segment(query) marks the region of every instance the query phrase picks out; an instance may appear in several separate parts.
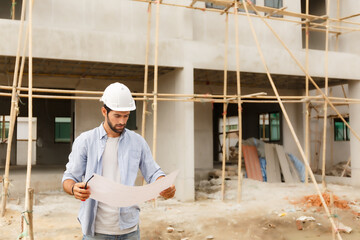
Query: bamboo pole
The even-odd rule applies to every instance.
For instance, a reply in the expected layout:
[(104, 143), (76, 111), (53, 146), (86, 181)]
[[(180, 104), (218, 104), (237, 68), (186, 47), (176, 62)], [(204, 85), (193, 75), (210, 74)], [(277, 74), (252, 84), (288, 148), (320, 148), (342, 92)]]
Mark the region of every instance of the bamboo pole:
[(227, 111), (228, 103), (226, 102), (227, 98), (226, 99), (227, 91), (227, 81), (228, 53), (228, 13), (226, 13), (225, 24), (225, 39), (224, 60), (224, 80), (223, 85), (224, 83), (223, 90), (224, 99), (223, 108), (223, 124), (222, 129), (223, 133), (222, 138), (223, 142), (222, 147), (222, 175), (221, 194), (222, 200), (226, 199), (225, 198), (225, 177), (226, 157), (226, 135), (227, 115)]
[[(164, 93), (157, 93), (158, 97), (168, 97), (183, 98), (187, 97), (197, 99), (204, 99), (200, 101), (208, 101), (219, 100), (222, 98), (227, 97), (228, 101), (233, 101), (237, 99), (237, 95), (226, 95), (200, 94), (186, 94)], [(90, 99), (98, 100), (103, 92), (98, 91), (76, 90), (47, 89), (43, 88), (33, 88), (33, 92), (52, 93), (57, 93), (80, 94), (99, 95), (99, 97), (90, 97)], [(308, 101), (317, 102), (322, 102), (323, 98), (321, 95), (317, 96), (288, 96), (280, 96), (281, 99), (285, 99), (298, 100), (297, 102), (304, 102)], [(262, 92), (250, 94), (242, 95), (240, 97), (248, 99), (242, 101), (248, 101), (249, 99), (276, 99), (276, 96), (267, 96)], [(333, 97), (329, 96), (328, 100), (341, 101), (343, 102), (334, 102), (334, 104), (341, 103), (360, 103), (360, 99), (349, 98), (345, 97)], [(143, 96), (149, 97), (155, 95), (152, 93), (132, 93), (133, 96), (145, 97)], [(33, 95), (36, 96), (62, 97), (66, 97), (70, 99), (78, 99), (75, 97), (80, 97), (79, 99), (83, 98), (79, 96), (63, 96), (37, 95)], [(0, 85), (0, 89), (5, 90), (12, 90), (12, 86), (6, 86)], [(15, 87), (19, 91), (28, 91), (28, 87)], [(3, 96), (12, 96), (7, 93), (0, 93), (2, 97)], [(136, 98), (136, 100), (144, 100), (144, 98)], [(147, 99), (151, 101), (151, 98)], [(20, 95), (23, 96), (28, 96), (26, 95)], [(262, 101), (258, 100), (256, 101)]]
[[(305, 154), (307, 158), (309, 161), (309, 165), (311, 165), (310, 152), (310, 141), (309, 143), (310, 137), (310, 103), (308, 100), (305, 105), (306, 109), (305, 116)], [(306, 25), (305, 32), (306, 33), (305, 38), (305, 48), (306, 46), (305, 54), (306, 52), (305, 59), (306, 61), (305, 66), (307, 73), (309, 70), (309, 23), (310, 22), (306, 21)], [(305, 93), (306, 97), (309, 97), (309, 80), (307, 75), (305, 78)], [(307, 186), (309, 177), (308, 174), (308, 170), (309, 169), (305, 168), (305, 183)], [(306, 14), (309, 14), (309, 0), (306, 0)]]
[[(151, 26), (151, 7), (152, 9), (151, 2), (148, 5), (148, 13), (147, 32), (146, 52), (145, 55), (145, 64), (144, 83), (144, 94), (147, 94), (148, 84), (148, 69), (149, 49), (150, 40)], [(145, 138), (146, 118), (147, 107), (147, 103), (148, 99), (145, 97), (144, 96), (142, 115), (142, 123), (141, 134), (143, 138)]]
[(241, 202), (242, 194), (242, 116), (241, 95), (241, 88), (240, 69), (240, 65), (239, 44), (239, 40), (238, 13), (238, 1), (234, 0), (235, 4), (234, 12), (235, 28), (235, 43), (236, 49), (235, 47), (236, 53), (236, 70), (237, 88), (237, 92), (238, 114), (238, 136), (239, 134), (238, 140), (239, 138), (238, 145), (238, 183), (237, 198), (237, 202), (240, 203)]
[[(156, 161), (156, 157), (157, 151), (156, 146), (157, 148), (157, 126), (158, 106), (158, 58), (159, 38), (159, 28), (160, 8), (160, 0), (156, 0), (156, 20), (155, 41), (155, 52), (154, 73), (154, 88), (153, 92), (154, 96), (153, 103), (153, 149), (152, 147), (154, 161)], [(154, 203), (154, 207), (157, 207), (157, 202), (155, 198)]]
[[(25, 200), (25, 211), (28, 215), (30, 211), (29, 207), (31, 204), (29, 203), (30, 199), (29, 192), (31, 184), (31, 178), (32, 158), (32, 154), (33, 132), (33, 105), (32, 90), (33, 82), (32, 73), (33, 69), (32, 46), (32, 27), (33, 5), (33, 0), (29, 0), (29, 20), (28, 18), (29, 24), (29, 48), (28, 46), (29, 52), (28, 67), (29, 71), (28, 80), (28, 84), (29, 90), (28, 95), (28, 142), (27, 165), (26, 183)], [(29, 225), (27, 225), (28, 231), (29, 233)]]
[[(330, 194), (330, 200), (331, 214), (332, 218), (335, 214), (334, 198), (334, 196), (333, 192), (328, 193)], [(332, 228), (332, 239), (335, 240), (336, 238), (336, 233), (334, 228)]]
[(5, 126), (5, 115), (3, 115), (2, 118), (2, 136), (1, 141), (4, 141), (6, 138), (5, 133), (6, 135)]
[(11, 13), (12, 17), (11, 15), (13, 21), (14, 19), (15, 21), (15, 9), (16, 1), (14, 0), (12, 0), (12, 9), (11, 11), (12, 15)]
[[(323, 132), (323, 139), (322, 160), (322, 185), (324, 193), (326, 189), (325, 173), (326, 167), (326, 149), (327, 143), (326, 145), (327, 131), (327, 116), (328, 108), (326, 100), (324, 103), (324, 111)], [(327, 18), (326, 23), (326, 27), (325, 48), (325, 91), (324, 89), (326, 97), (328, 94), (328, 45), (329, 41), (328, 39), (329, 35), (329, 31), (328, 23), (329, 25), (329, 21)], [(326, 12), (329, 17), (330, 9), (330, 2), (331, 1), (327, 0)]]
[(6, 204), (8, 192), (9, 182), (9, 174), (11, 154), (11, 147), (13, 139), (13, 133), (16, 119), (16, 115), (15, 104), (18, 100), (16, 97), (16, 90), (18, 75), (20, 52), (23, 28), (24, 24), (24, 20), (26, 5), (26, 0), (23, 0), (21, 15), (21, 20), (20, 24), (18, 41), (17, 46), (17, 53), (15, 63), (15, 73), (14, 71), (11, 99), (10, 120), (9, 127), (7, 147), (7, 152), (6, 156), (5, 169), (3, 184), (2, 192), (1, 205), (1, 216), (4, 217), (6, 208)]
[[(341, 34), (336, 34), (335, 49), (335, 51), (338, 51), (339, 43), (339, 35)], [(337, 0), (337, 19), (340, 19), (340, 0)], [(337, 22), (338, 27), (340, 26), (340, 22)]]
[[(188, 97), (190, 98), (169, 98), (159, 97), (159, 93), (158, 96), (157, 101), (166, 101), (187, 102), (210, 103), (237, 103), (236, 98), (231, 98), (227, 97), (227, 100), (220, 99), (198, 98)], [(84, 100), (94, 100), (99, 101), (100, 97), (73, 96), (55, 95), (33, 95), (33, 98), (48, 99), (61, 99)], [(249, 97), (251, 99), (242, 99), (241, 102), (246, 103), (277, 103), (277, 100), (263, 100)], [(359, 104), (360, 100), (353, 99), (353, 101), (349, 102), (334, 102), (333, 105), (342, 106), (347, 106), (350, 104)], [(284, 103), (302, 103), (305, 101), (301, 99), (295, 100), (297, 99), (292, 99), (288, 100), (283, 100)], [(134, 97), (134, 101), (145, 101), (144, 97)], [(0, 93), (0, 96), (11, 97), (11, 93)], [(319, 103), (323, 105), (324, 101), (322, 100), (315, 100), (311, 103)], [(28, 94), (20, 93), (22, 94), (18, 94), (19, 97), (28, 97)], [(148, 101), (153, 101), (154, 98), (147, 98)], [(312, 105), (315, 110), (317, 105)], [(241, 97), (246, 96), (248, 95), (244, 95)], [(283, 99), (282, 97), (279, 98)], [(284, 98), (287, 99), (289, 98)]]
[[(242, 0), (244, 4), (246, 13), (253, 36), (263, 65), (267, 73), (268, 78), (274, 92), (278, 99), (280, 107), (282, 111), (292, 135), (299, 150), (301, 155), (304, 160), (305, 165), (309, 170), (310, 176), (318, 193), (318, 194), (331, 223), (332, 227), (336, 232), (339, 240), (343, 240), (342, 239), (338, 231), (332, 218), (329, 210), (327, 206), (319, 188), (316, 182), (316, 180), (308, 162), (308, 161), (297, 136), (291, 122), (289, 118), (286, 110), (279, 96), (279, 94), (272, 78), (269, 70), (265, 61), (262, 50), (261, 50), (255, 30), (246, 5), (245, 4), (245, 0)], [(256, 11), (252, 4), (249, 0), (247, 0), (250, 6)]]
[(351, 157), (349, 157), (347, 162), (341, 175), (342, 178), (345, 174), (346, 170), (346, 168), (350, 165), (351, 159)]
[[(26, 30), (24, 46), (23, 47), (22, 57), (20, 70), (18, 82), (17, 89), (17, 95), (19, 95), (21, 90), (20, 90), (22, 83), (23, 76), (25, 64), (26, 57), (27, 45), (29, 34), (29, 25), (28, 25)], [(16, 107), (18, 110), (18, 102), (16, 102)]]
[(28, 189), (28, 193), (29, 199), (27, 209), (27, 214), (24, 216), (27, 216), (28, 222), (28, 236), (30, 240), (32, 240), (34, 239), (33, 222), (33, 205), (34, 193), (34, 189), (30, 188)]

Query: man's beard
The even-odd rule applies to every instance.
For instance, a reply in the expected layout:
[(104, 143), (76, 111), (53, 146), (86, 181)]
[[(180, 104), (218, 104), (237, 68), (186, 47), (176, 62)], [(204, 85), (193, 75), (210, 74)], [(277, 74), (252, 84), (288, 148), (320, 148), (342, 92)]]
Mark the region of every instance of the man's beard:
[[(108, 125), (113, 132), (121, 134), (124, 128), (120, 129), (116, 129), (114, 125), (113, 126), (109, 119), (108, 117), (107, 120)], [(124, 127), (126, 126), (122, 124), (121, 124), (116, 124)]]

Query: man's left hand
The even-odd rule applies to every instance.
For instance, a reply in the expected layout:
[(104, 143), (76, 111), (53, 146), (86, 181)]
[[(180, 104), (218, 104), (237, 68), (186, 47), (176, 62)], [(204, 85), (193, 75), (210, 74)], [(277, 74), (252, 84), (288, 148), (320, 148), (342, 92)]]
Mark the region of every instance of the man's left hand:
[(161, 192), (160, 191), (160, 195), (166, 199), (168, 199), (174, 197), (176, 190), (175, 186), (173, 184), (172, 186), (166, 189)]
[[(160, 191), (160, 196), (165, 197), (163, 198), (168, 199), (174, 197), (176, 190), (175, 186), (173, 184), (172, 186), (166, 189), (161, 192)], [(158, 180), (164, 177), (165, 176), (161, 176), (156, 179)]]

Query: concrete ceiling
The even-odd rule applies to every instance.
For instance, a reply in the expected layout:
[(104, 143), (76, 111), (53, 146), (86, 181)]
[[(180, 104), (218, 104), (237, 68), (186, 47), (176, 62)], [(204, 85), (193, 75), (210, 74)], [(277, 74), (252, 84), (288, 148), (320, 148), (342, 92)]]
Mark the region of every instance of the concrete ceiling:
[[(33, 72), (35, 77), (57, 78), (68, 79), (96, 79), (136, 81), (144, 82), (144, 65), (140, 65), (113, 63), (82, 61), (61, 60), (53, 59), (45, 59), (33, 58)], [(220, 70), (195, 69), (194, 74), (195, 85), (212, 85), (223, 86), (224, 72)], [(271, 74), (277, 89), (305, 89), (305, 76)], [(241, 86), (247, 88), (271, 88), (269, 81), (265, 73), (261, 73), (241, 72)], [(11, 56), (0, 56), (0, 73), (9, 75), (13, 75), (15, 64), (15, 57)], [(228, 71), (228, 86), (236, 86), (236, 71)], [(329, 86), (333, 86), (347, 83), (347, 80), (329, 78)], [(174, 70), (176, 68), (160, 66), (159, 71), (160, 76)], [(325, 78), (314, 77), (314, 79), (320, 87), (324, 87)], [(76, 87), (69, 85), (63, 86), (53, 86), (39, 83), (38, 86), (45, 87), (70, 88)], [(149, 80), (153, 80), (154, 70), (153, 66), (149, 66)], [(28, 73), (28, 66), (26, 62), (24, 72)], [(310, 84), (310, 89), (314, 89), (314, 85)], [(72, 81), (63, 81), (67, 83)]]
[[(240, 72), (241, 86), (243, 88), (271, 88), (268, 78), (266, 73)], [(273, 80), (275, 84), (278, 89), (305, 89), (305, 76), (289, 75), (271, 74)], [(213, 85), (223, 86), (224, 76), (224, 72), (219, 70), (211, 70), (195, 69), (195, 80), (198, 84)], [(236, 86), (236, 71), (228, 71), (228, 86)], [(343, 79), (339, 79), (329, 78), (329, 86), (334, 86), (338, 85), (345, 84), (349, 81)], [(312, 77), (317, 84), (321, 87), (324, 87), (325, 83), (325, 78), (317, 77)], [(309, 89), (315, 89), (315, 87), (309, 82)]]
[[(117, 63), (94, 62), (86, 61), (59, 60), (57, 59), (47, 59), (33, 58), (33, 76), (38, 77), (70, 79), (95, 79), (99, 80), (104, 79), (108, 80), (129, 81), (144, 81), (144, 65), (123, 64)], [(0, 56), (0, 73), (12, 75), (14, 73), (15, 63), (15, 57), (11, 56)], [(159, 67), (159, 75), (162, 75), (174, 70), (174, 67)], [(149, 65), (149, 80), (152, 80), (154, 75), (154, 67)], [(24, 70), (24, 74), (28, 74), (28, 64), (26, 60)], [(39, 84), (44, 88), (47, 84)], [(66, 88), (71, 88), (74, 86), (68, 86), (67, 84)], [(58, 88), (65, 87), (63, 86), (57, 86)], [(47, 86), (51, 88), (55, 86)]]

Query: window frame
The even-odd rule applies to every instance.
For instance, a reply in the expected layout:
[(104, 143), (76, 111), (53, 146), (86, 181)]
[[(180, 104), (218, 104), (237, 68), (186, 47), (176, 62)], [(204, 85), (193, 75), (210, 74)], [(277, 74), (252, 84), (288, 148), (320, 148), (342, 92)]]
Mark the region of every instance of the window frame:
[[(10, 116), (6, 115), (0, 115), (0, 143), (6, 143), (8, 139), (9, 130), (10, 126)], [(5, 136), (3, 136), (4, 128), (5, 130)]]
[[(54, 143), (59, 144), (67, 144), (72, 142), (72, 124), (73, 120), (71, 116), (56, 116), (54, 119)], [(67, 139), (58, 140), (61, 138), (57, 138), (57, 125), (60, 124), (61, 126), (61, 123), (65, 123), (69, 125), (69, 139), (65, 138)], [(65, 118), (70, 120), (70, 122), (56, 122), (57, 118), (58, 119), (61, 118)]]
[[(349, 129), (343, 121), (339, 118), (335, 118), (333, 119), (334, 137), (334, 142), (343, 142), (350, 141), (350, 133)], [(338, 136), (337, 133), (338, 132), (337, 130), (338, 128), (336, 123), (341, 123), (343, 131), (343, 135), (342, 139), (338, 139), (337, 136)], [(349, 124), (350, 120), (349, 121), (349, 117), (345, 117), (346, 122)]]
[[(270, 112), (258, 113), (258, 136), (260, 140), (267, 142), (272, 142), (277, 143), (282, 142), (282, 116), (281, 111), (274, 111)], [(278, 114), (279, 118), (279, 122), (278, 126), (279, 132), (279, 138), (274, 140), (272, 137), (272, 133), (271, 114)], [(265, 139), (262, 137), (262, 133), (261, 129), (264, 124), (262, 125), (261, 126), (260, 121), (263, 120), (259, 118), (263, 115), (267, 115), (268, 117), (268, 122), (267, 126), (265, 123)], [(268, 138), (266, 138), (266, 133), (268, 130)]]
[[(279, 9), (283, 8), (283, 0), (269, 0), (264, 0), (264, 6), (267, 7)], [(276, 17), (281, 18), (284, 16), (282, 15), (277, 14), (273, 14), (269, 17)], [(275, 4), (269, 4), (270, 1), (272, 1), (274, 3), (274, 1), (278, 1), (279, 5), (278, 3), (279, 6), (274, 6)], [(264, 16), (267, 16), (266, 12), (265, 14), (264, 12)]]

